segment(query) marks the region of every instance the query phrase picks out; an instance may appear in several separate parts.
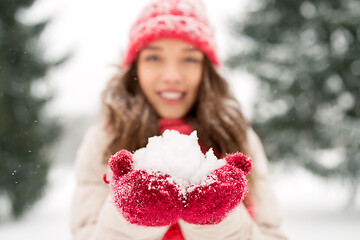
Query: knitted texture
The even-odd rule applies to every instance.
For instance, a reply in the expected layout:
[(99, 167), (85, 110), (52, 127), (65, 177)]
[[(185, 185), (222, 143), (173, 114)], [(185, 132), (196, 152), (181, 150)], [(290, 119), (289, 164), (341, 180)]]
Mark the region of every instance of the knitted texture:
[(229, 165), (235, 166), (243, 171), (245, 175), (249, 174), (250, 171), (252, 166), (251, 159), (245, 155), (241, 153), (237, 153), (235, 154), (228, 154), (225, 159)]
[(109, 166), (111, 170), (114, 174), (114, 177), (118, 178), (126, 174), (132, 170), (132, 168), (133, 162), (131, 153), (126, 150), (122, 150), (111, 156), (111, 158), (109, 160)]
[(165, 130), (175, 130), (182, 134), (189, 135), (191, 134), (193, 130), (192, 126), (182, 119), (172, 119), (174, 120), (166, 119), (160, 119), (158, 124), (160, 132), (163, 133), (164, 133)]
[(126, 52), (123, 63), (123, 67), (126, 68), (130, 66), (133, 61), (137, 58), (139, 52), (148, 44), (154, 41), (165, 38), (176, 39), (184, 41), (194, 45), (194, 46), (205, 54), (215, 66), (219, 66), (220, 62), (217, 55), (213, 29), (208, 22), (205, 11), (205, 6), (201, 0), (155, 0), (144, 8), (144, 9), (130, 31), (129, 45)]
[(162, 240), (185, 240), (182, 234), (180, 227), (178, 223), (174, 223), (176, 224), (171, 225), (168, 230), (163, 237)]
[[(179, 229), (176, 223), (180, 218), (190, 223), (197, 224), (216, 224), (222, 221), (236, 206), (240, 204), (247, 192), (246, 174), (251, 170), (251, 160), (247, 157), (240, 153), (231, 154), (225, 157), (226, 164), (213, 171), (198, 183), (189, 186), (184, 193), (170, 175), (157, 171), (153, 171), (149, 172), (144, 170), (134, 169), (133, 164), (134, 163), (132, 154), (126, 150), (121, 150), (112, 156), (109, 160), (109, 166), (113, 173), (113, 177), (110, 183), (110, 187), (114, 202), (117, 208), (125, 218), (131, 223), (146, 226), (165, 226), (172, 225), (172, 229), (178, 233), (168, 232), (165, 237), (173, 235), (181, 238)], [(161, 131), (171, 128), (179, 130), (183, 133), (191, 133), (192, 127), (181, 120), (161, 120), (159, 126)]]
[[(165, 133), (163, 132), (168, 129), (176, 130), (180, 133), (183, 134), (190, 135), (193, 130), (192, 126), (182, 119), (176, 119), (172, 120), (166, 119), (161, 119), (158, 123), (159, 129), (161, 133)], [(165, 234), (162, 240), (185, 240), (185, 239), (182, 234), (180, 227), (178, 223), (174, 223), (174, 224), (170, 226), (168, 230)], [(203, 146), (199, 143), (204, 154), (204, 151), (205, 147)]]
[[(246, 170), (250, 167), (251, 169), (251, 162), (246, 162), (250, 164), (250, 165), (241, 162), (245, 159), (241, 153), (231, 155), (232, 160), (236, 157), (237, 162), (233, 165), (228, 164), (216, 170), (200, 183), (190, 187), (183, 213), (182, 218), (186, 221), (193, 224), (217, 224), (229, 214), (244, 198), (248, 190), (245, 175), (243, 169), (235, 167), (238, 166), (246, 166)], [(224, 159), (227, 160), (228, 156)]]
[(175, 183), (171, 181), (170, 176), (159, 172), (155, 173), (150, 173), (139, 170), (134, 170), (119, 179), (110, 183), (110, 187), (116, 207), (120, 210), (124, 217), (126, 219), (131, 223), (146, 226), (165, 226), (171, 224), (176, 223), (180, 217), (183, 203), (178, 188)]

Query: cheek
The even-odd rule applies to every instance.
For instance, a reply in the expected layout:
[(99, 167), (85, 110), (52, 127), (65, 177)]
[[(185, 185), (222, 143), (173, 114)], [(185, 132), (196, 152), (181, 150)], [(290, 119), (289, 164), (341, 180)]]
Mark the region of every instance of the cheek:
[(190, 81), (189, 82), (189, 88), (192, 94), (195, 95), (196, 98), (197, 96), (200, 85), (201, 83), (202, 85), (202, 77), (201, 73), (197, 73), (197, 74), (192, 75), (192, 77)]
[(139, 65), (137, 69), (136, 75), (141, 86), (143, 84), (144, 80), (146, 80), (145, 76), (147, 76), (146, 71), (147, 70), (143, 68)]
[(154, 79), (150, 71), (147, 71), (147, 69), (139, 68), (138, 67), (137, 75), (137, 79), (139, 82), (140, 87), (145, 94), (147, 95), (147, 93), (151, 90), (151, 86), (154, 84), (152, 79)]
[(138, 80), (140, 88), (145, 95), (147, 95), (147, 91), (149, 87), (147, 86), (149, 85), (147, 81), (145, 81), (147, 80), (138, 75)]

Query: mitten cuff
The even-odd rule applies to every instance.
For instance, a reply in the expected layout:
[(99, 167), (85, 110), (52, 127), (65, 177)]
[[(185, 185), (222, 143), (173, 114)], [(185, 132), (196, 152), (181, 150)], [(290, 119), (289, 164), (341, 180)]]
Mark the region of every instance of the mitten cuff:
[(168, 226), (160, 227), (148, 227), (132, 224), (125, 219), (118, 211), (112, 201), (111, 197), (109, 195), (100, 213), (97, 224), (95, 234), (95, 239), (103, 239), (106, 235), (106, 239), (129, 240), (153, 240), (155, 239), (160, 240), (164, 235), (168, 229)]
[(191, 224), (184, 221), (180, 219), (179, 224), (185, 239), (188, 240), (216, 240), (223, 239), (221, 240), (240, 239), (248, 239), (249, 235), (252, 231), (251, 229), (253, 224), (253, 221), (246, 208), (243, 204), (241, 204), (233, 210), (230, 214), (219, 223), (214, 225), (201, 225)]

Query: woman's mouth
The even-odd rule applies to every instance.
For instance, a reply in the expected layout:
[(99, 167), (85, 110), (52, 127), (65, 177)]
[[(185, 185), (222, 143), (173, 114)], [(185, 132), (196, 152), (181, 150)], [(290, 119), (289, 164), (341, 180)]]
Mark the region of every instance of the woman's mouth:
[(161, 91), (163, 92), (159, 92), (159, 95), (162, 100), (167, 103), (178, 103), (182, 101), (185, 95), (185, 93), (184, 92), (174, 91)]

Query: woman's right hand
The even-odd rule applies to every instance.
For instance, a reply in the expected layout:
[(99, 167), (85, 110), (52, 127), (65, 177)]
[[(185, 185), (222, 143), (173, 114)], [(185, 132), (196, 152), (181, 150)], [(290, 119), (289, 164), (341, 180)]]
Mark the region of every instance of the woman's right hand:
[(144, 226), (166, 226), (177, 222), (180, 216), (183, 207), (182, 203), (183, 199), (178, 186), (172, 181), (170, 175), (164, 174), (159, 172), (149, 173), (143, 170), (134, 170), (132, 167), (132, 154), (126, 150), (122, 150), (112, 156), (109, 162), (110, 167), (114, 174), (110, 184), (110, 188), (114, 203), (117, 208), (126, 220), (133, 224)]

